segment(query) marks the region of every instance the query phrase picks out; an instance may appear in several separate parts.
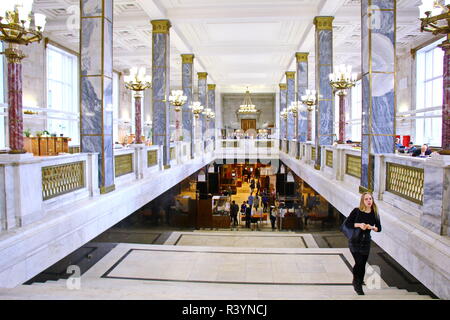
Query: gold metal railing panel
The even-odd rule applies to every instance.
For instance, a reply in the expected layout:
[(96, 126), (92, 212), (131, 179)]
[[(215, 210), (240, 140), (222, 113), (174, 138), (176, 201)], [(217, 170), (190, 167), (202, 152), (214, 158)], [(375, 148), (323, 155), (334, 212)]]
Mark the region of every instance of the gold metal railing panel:
[(133, 172), (133, 154), (123, 154), (125, 155), (121, 155), (115, 156), (115, 177), (118, 177), (123, 175), (128, 174)]
[(313, 147), (311, 149), (311, 160), (316, 160), (316, 149), (317, 148)]
[(223, 141), (222, 143), (222, 147), (225, 148), (238, 148), (238, 141)]
[(423, 205), (424, 185), (424, 169), (420, 168), (417, 168), (399, 164), (387, 162), (386, 165), (386, 190), (412, 202)]
[(333, 151), (327, 150), (326, 151), (326, 166), (333, 168)]
[(170, 150), (170, 160), (175, 160), (176, 158), (176, 151), (175, 147), (171, 147)]
[(84, 161), (77, 162), (46, 167), (42, 167), (41, 171), (42, 173), (42, 192), (43, 200), (47, 200), (85, 187), (84, 174)]
[(158, 159), (157, 150), (149, 150), (147, 153), (147, 167), (149, 167), (154, 166), (158, 164)]
[(346, 157), (346, 168), (345, 173), (349, 175), (353, 176), (357, 178), (361, 178), (361, 157), (347, 154)]
[(272, 148), (272, 141), (256, 141), (256, 147), (259, 148)]

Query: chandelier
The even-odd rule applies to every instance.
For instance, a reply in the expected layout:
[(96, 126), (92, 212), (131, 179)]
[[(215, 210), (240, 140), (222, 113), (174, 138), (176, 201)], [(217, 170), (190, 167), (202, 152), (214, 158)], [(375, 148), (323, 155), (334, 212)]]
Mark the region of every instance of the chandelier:
[(244, 101), (242, 105), (240, 105), (238, 112), (240, 114), (256, 114), (260, 111), (258, 110), (257, 110), (255, 105), (253, 104), (252, 103), (250, 95), (250, 93), (248, 90), (248, 86), (246, 91)]
[(182, 90), (172, 90), (169, 99), (170, 104), (174, 106), (175, 108), (173, 109), (177, 112), (181, 111), (182, 110), (181, 107), (185, 104), (187, 100), (187, 96), (185, 96)]
[(201, 104), (201, 102), (193, 102), (189, 107), (197, 120), (202, 112), (203, 112), (204, 108)]
[(215, 118), (215, 114), (210, 108), (206, 108), (203, 112), (203, 113), (206, 117), (206, 120), (209, 121), (210, 121), (210, 120)]
[(302, 95), (301, 100), (303, 104), (307, 106), (307, 111), (311, 112), (312, 111), (314, 110), (314, 106), (316, 105), (317, 101), (317, 94), (316, 90), (306, 90), (306, 94), (304, 95)]
[[(33, 42), (42, 40), (42, 35), (46, 22), (46, 16), (39, 13), (34, 13), (34, 19), (32, 18), (31, 13), (33, 4), (33, 0), (2, 0), (0, 3), (0, 40), (3, 41), (19, 45), (27, 45)], [(31, 26), (31, 21), (33, 20), (34, 24), (34, 30)]]
[(291, 112), (295, 118), (297, 117), (299, 112), (303, 111), (303, 107), (301, 102), (299, 101), (292, 101), (290, 106), (289, 106), (287, 110), (290, 114)]
[(440, 34), (446, 34), (446, 35), (450, 33), (450, 27), (449, 23), (450, 15), (450, 0), (422, 0), (422, 5), (418, 7), (420, 9), (421, 31), (431, 32), (435, 35)]
[(284, 109), (280, 112), (280, 117), (285, 120), (288, 118), (288, 113), (289, 113), (287, 109), (286, 108)]
[(145, 67), (143, 67), (138, 70), (138, 68), (134, 67), (130, 69), (130, 75), (124, 77), (125, 87), (128, 89), (135, 91), (143, 91), (151, 87), (151, 76), (149, 75), (145, 75), (146, 71)]
[(330, 74), (329, 77), (330, 81), (330, 85), (338, 92), (338, 95), (346, 95), (346, 90), (351, 88), (355, 86), (357, 77), (356, 73), (352, 73), (352, 66), (341, 65), (334, 68), (334, 73)]

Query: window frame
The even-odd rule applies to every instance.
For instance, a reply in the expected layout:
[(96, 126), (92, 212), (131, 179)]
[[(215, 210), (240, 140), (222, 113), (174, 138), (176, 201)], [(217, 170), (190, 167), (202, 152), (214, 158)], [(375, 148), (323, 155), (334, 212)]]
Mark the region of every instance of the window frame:
[[(65, 122), (68, 124), (68, 129), (60, 129), (66, 131), (63, 133), (71, 138), (70, 145), (80, 145), (80, 113), (79, 62), (79, 55), (51, 43), (46, 43), (46, 106), (47, 114), (46, 129), (52, 134), (55, 126), (52, 121)], [(51, 51), (60, 55), (64, 58), (69, 58), (72, 70), (71, 81), (66, 81), (51, 77), (50, 76), (50, 65), (55, 66), (49, 62)], [(66, 103), (71, 101), (72, 105), (69, 109), (65, 109), (58, 106), (55, 107), (51, 98), (50, 93), (55, 84), (57, 84), (63, 87), (62, 94), (65, 94), (65, 90), (71, 91), (71, 97), (67, 98)], [(63, 69), (68, 66), (63, 64), (68, 62), (68, 60), (62, 64), (61, 68)]]
[[(437, 46), (442, 43), (444, 39), (440, 39), (416, 51), (416, 56), (415, 71), (416, 75), (415, 92), (415, 109), (411, 118), (414, 122), (414, 144), (422, 144), (426, 143), (433, 146), (438, 147), (442, 147), (442, 106), (443, 102), (441, 98), (443, 89), (443, 59), (444, 52)], [(429, 59), (432, 58), (431, 65), (430, 71)], [(438, 101), (434, 101), (433, 97), (437, 97)], [(436, 57), (442, 59), (435, 61)], [(437, 90), (438, 94), (435, 94)], [(432, 98), (430, 103), (430, 97)]]

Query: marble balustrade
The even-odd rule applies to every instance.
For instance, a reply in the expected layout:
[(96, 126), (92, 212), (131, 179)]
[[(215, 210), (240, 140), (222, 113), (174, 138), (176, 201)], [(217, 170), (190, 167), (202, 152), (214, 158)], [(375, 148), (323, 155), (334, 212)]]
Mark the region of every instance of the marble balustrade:
[[(449, 252), (450, 244), (448, 222), (450, 211), (449, 203), (450, 159), (438, 155), (425, 159), (395, 154), (374, 155), (375, 170), (374, 189), (374, 196), (380, 214), (383, 227), (383, 232), (372, 234), (372, 239), (408, 271), (439, 297), (445, 299), (450, 298), (450, 271), (450, 257)], [(346, 157), (361, 157), (361, 151), (344, 145), (322, 147), (321, 169), (315, 170), (311, 152), (314, 145), (310, 143), (300, 143), (301, 156), (300, 160), (280, 151), (279, 159), (284, 163), (297, 175), (324, 197), (338, 210), (346, 216), (358, 205), (360, 197), (359, 187), (360, 179), (346, 173)], [(423, 206), (386, 190), (386, 168), (388, 163), (392, 163), (410, 168), (424, 170), (424, 188)], [(332, 153), (332, 167), (326, 165), (327, 151)]]
[[(212, 152), (203, 149), (202, 144), (197, 159), (190, 159), (189, 142), (176, 142), (171, 145), (175, 150), (170, 169), (164, 170), (162, 159), (162, 146), (150, 146), (136, 145), (126, 148), (114, 150), (114, 156), (131, 154), (133, 158), (133, 172), (116, 179), (116, 191), (106, 195), (99, 195), (97, 160), (97, 154), (71, 154), (54, 157), (35, 157), (28, 155), (0, 155), (0, 193), (2, 233), (0, 233), (0, 256), (9, 257), (0, 264), (0, 286), (17, 285), (45, 268), (53, 261), (57, 261), (77, 247), (111, 226), (164, 191), (162, 187), (153, 193), (148, 180), (158, 178), (168, 188), (212, 161), (219, 162), (223, 159), (238, 159), (267, 160), (270, 165), (281, 160), (325, 198), (343, 214), (348, 214), (352, 206), (359, 202), (359, 179), (346, 172), (346, 157), (361, 157), (361, 151), (344, 145), (322, 147), (321, 170), (314, 170), (313, 150), (315, 146), (313, 142), (298, 143), (299, 159), (284, 152), (278, 152), (277, 140), (237, 139), (237, 140), (216, 140), (216, 150)], [(392, 154), (374, 156), (375, 167), (374, 196), (382, 215), (384, 232), (373, 236), (374, 240), (417, 278), (440, 297), (449, 298), (448, 285), (448, 233), (450, 160), (439, 155), (424, 159)], [(73, 238), (65, 245), (75, 247), (52, 252), (52, 260), (42, 258), (40, 253), (28, 261), (29, 252), (19, 258), (19, 253), (13, 254), (10, 249), (31, 231), (37, 236), (41, 229), (53, 233), (46, 222), (56, 213), (70, 215), (70, 219), (89, 219), (83, 215), (77, 218), (77, 213), (92, 211), (91, 205), (101, 208), (106, 207), (99, 216), (89, 214), (90, 219), (103, 219), (101, 223), (83, 231), (83, 239)], [(79, 161), (85, 161), (84, 188), (44, 201), (42, 194), (42, 167), (56, 166)], [(424, 169), (424, 188), (423, 206), (415, 203), (386, 190), (386, 168), (388, 163)], [(139, 202), (131, 207), (119, 202), (122, 196), (131, 197)], [(157, 165), (148, 166), (148, 152), (157, 153)], [(20, 265), (34, 270), (19, 271), (15, 266), (12, 255), (21, 261)], [(77, 208), (84, 203), (92, 203), (85, 209)], [(38, 241), (48, 241), (48, 235)], [(113, 207), (121, 206), (120, 213)], [(51, 254), (46, 251), (38, 251), (45, 255)], [(108, 202), (114, 202), (114, 206), (108, 207)], [(84, 228), (87, 221), (80, 224)], [(419, 253), (415, 248), (422, 248)], [(131, 193), (131, 189), (139, 193)]]
[[(99, 195), (97, 153), (78, 153), (73, 154), (60, 155), (56, 157), (34, 157), (29, 154), (14, 156), (1, 155), (0, 160), (0, 203), (5, 204), (0, 207), (0, 231), (13, 229), (33, 223), (44, 217), (44, 212), (72, 202)], [(119, 156), (130, 155), (132, 172), (115, 177), (115, 186), (119, 187), (148, 177), (155, 173), (164, 169), (162, 158), (162, 146), (147, 146), (140, 144), (114, 150), (114, 161)], [(42, 182), (42, 167), (55, 167), (78, 162), (83, 162), (83, 187), (76, 190), (52, 197), (44, 201)], [(171, 166), (183, 165), (190, 161), (190, 142), (180, 142), (171, 143), (171, 148), (174, 148), (174, 157), (171, 161)], [(157, 163), (153, 165), (148, 163), (151, 151), (156, 152)], [(212, 157), (212, 151), (207, 152), (203, 150), (203, 154)], [(211, 140), (208, 145), (210, 150), (214, 149)], [(199, 153), (200, 159), (205, 156)], [(19, 181), (27, 181), (26, 185)]]
[[(430, 158), (421, 158), (395, 154), (380, 154), (374, 156), (374, 197), (402, 210), (419, 219), (421, 225), (437, 234), (448, 236), (449, 234), (450, 200), (450, 159), (444, 156), (436, 155)], [(336, 146), (328, 146), (321, 149), (321, 173), (330, 180), (343, 181), (354, 193), (359, 191), (361, 172), (361, 150), (344, 145)], [(399, 193), (392, 192), (387, 188), (388, 172), (388, 164), (404, 167), (406, 171), (400, 178), (404, 180), (403, 185), (406, 190)], [(314, 143), (299, 143), (300, 155), (298, 161), (309, 166), (314, 166), (313, 151)], [(420, 191), (421, 182), (418, 174), (410, 173), (415, 170), (424, 170), (423, 191)], [(297, 158), (290, 146), (290, 153), (282, 152), (293, 159)], [(423, 200), (421, 204), (416, 198), (419, 192), (423, 192)], [(332, 167), (327, 164), (327, 153), (332, 154), (332, 158), (328, 162)], [(305, 155), (302, 154), (305, 149)]]

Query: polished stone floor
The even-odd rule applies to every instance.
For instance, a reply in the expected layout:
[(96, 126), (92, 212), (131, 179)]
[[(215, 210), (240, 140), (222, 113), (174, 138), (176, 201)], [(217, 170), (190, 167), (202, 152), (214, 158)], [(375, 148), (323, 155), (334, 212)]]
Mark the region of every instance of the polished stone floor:
[[(427, 300), (431, 297), (388, 286), (369, 265), (366, 276), (365, 296), (356, 296), (351, 284), (352, 279), (351, 266), (354, 260), (347, 248), (319, 248), (315, 247), (303, 248), (278, 248), (184, 245), (173, 242), (186, 234), (181, 232), (174, 232), (166, 241), (164, 245), (154, 245), (123, 243), (116, 246), (105, 256), (80, 277), (78, 287), (74, 289), (69, 287), (70, 280), (64, 279), (10, 289), (0, 289), (0, 299), (121, 299), (232, 300), (301, 300), (342, 299)], [(238, 235), (243, 239), (253, 237), (267, 237), (278, 246), (285, 243), (286, 237), (291, 238), (307, 239), (307, 243), (314, 241), (312, 236), (307, 234), (298, 235), (290, 234), (275, 236), (271, 233), (250, 233)], [(211, 236), (212, 232), (198, 232), (198, 236)], [(218, 233), (221, 238), (233, 236), (230, 234)]]

